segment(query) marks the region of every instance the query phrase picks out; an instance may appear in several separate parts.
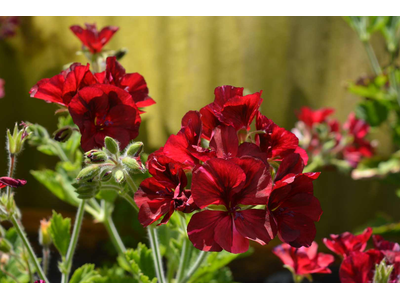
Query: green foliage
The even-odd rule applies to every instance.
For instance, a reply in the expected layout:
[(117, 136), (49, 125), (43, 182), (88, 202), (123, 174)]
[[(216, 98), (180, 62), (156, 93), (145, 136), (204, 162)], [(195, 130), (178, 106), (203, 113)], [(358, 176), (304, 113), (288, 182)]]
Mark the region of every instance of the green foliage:
[(154, 266), (153, 260), (152, 251), (146, 247), (146, 245), (139, 243), (136, 249), (130, 249), (126, 251), (125, 256), (126, 260), (129, 264), (129, 267), (125, 264), (123, 259), (120, 258), (119, 261), (122, 267), (124, 267), (127, 271), (132, 273), (139, 282), (146, 283), (156, 282)]
[(93, 283), (98, 281), (101, 280), (101, 276), (97, 270), (95, 270), (95, 265), (93, 264), (86, 264), (76, 270), (72, 276), (70, 280), (70, 283)]
[(54, 244), (57, 249), (63, 258), (66, 256), (71, 238), (71, 218), (63, 218), (61, 214), (57, 214), (54, 210), (53, 215), (50, 220), (51, 224), (49, 229)]
[(389, 108), (387, 104), (382, 101), (376, 100), (369, 100), (362, 102), (356, 107), (356, 116), (360, 119), (364, 120), (371, 126), (376, 127), (380, 125), (387, 120), (389, 113)]

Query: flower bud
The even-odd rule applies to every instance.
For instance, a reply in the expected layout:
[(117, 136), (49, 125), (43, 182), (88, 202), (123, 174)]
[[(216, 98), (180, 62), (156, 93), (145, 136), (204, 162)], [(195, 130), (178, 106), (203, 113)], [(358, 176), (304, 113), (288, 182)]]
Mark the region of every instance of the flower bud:
[(16, 122), (12, 135), (10, 130), (7, 130), (7, 138), (8, 142), (7, 144), (8, 150), (11, 155), (15, 155), (19, 154), (22, 150), (24, 142), (30, 134), (31, 133), (27, 133), (27, 130), (28, 126), (24, 123), (23, 122), (23, 127), (20, 131)]
[(101, 165), (94, 164), (96, 165), (91, 165), (84, 168), (80, 171), (76, 179), (78, 180), (76, 181), (91, 181), (95, 179), (99, 174), (101, 169), (100, 166)]
[(46, 220), (47, 219), (44, 219), (40, 221), (39, 238), (39, 244), (45, 247), (49, 247), (51, 245), (52, 241), (51, 236), (49, 230), (49, 228), (51, 224), (51, 222)]
[(64, 143), (65, 142), (70, 138), (73, 132), (73, 128), (69, 127), (71, 126), (67, 126), (60, 129), (59, 129), (53, 133), (53, 137), (56, 141)]
[(117, 60), (121, 60), (128, 52), (128, 49), (126, 48), (121, 48), (121, 49), (115, 52), (114, 56), (115, 56)]
[(115, 180), (119, 183), (123, 182), (125, 178), (124, 173), (122, 170), (117, 170), (114, 174), (114, 176)]
[(141, 153), (142, 153), (144, 148), (144, 144), (141, 142), (135, 142), (128, 146), (128, 147), (125, 155), (131, 157), (139, 157)]
[(102, 182), (106, 182), (110, 180), (112, 177), (112, 172), (113, 174), (112, 170), (108, 170), (106, 169), (102, 171), (100, 175), (100, 179)]
[(105, 147), (110, 153), (115, 155), (119, 154), (119, 146), (117, 142), (117, 141), (112, 138), (108, 136), (104, 138)]
[(80, 199), (89, 199), (95, 197), (96, 195), (100, 190), (100, 185), (98, 181), (92, 181), (94, 182), (87, 181), (89, 182), (84, 182), (74, 183), (73, 185), (76, 189), (75, 191)]
[(139, 158), (138, 159), (130, 157), (125, 157), (121, 159), (122, 163), (129, 171), (136, 172), (143, 172), (144, 168)]
[(388, 283), (392, 272), (394, 267), (393, 265), (387, 265), (385, 259), (384, 259), (380, 262), (381, 263), (376, 265), (375, 272), (373, 280), (374, 283)]
[(0, 252), (7, 253), (8, 253), (12, 250), (12, 246), (10, 242), (4, 238), (0, 238)]
[(8, 255), (4, 253), (2, 254), (0, 254), (0, 265), (7, 265), (9, 260), (9, 255)]
[(96, 164), (103, 163), (106, 161), (107, 161), (108, 157), (106, 153), (105, 152), (100, 150), (95, 149), (85, 153), (85, 157), (89, 159), (85, 161), (85, 162), (89, 164), (92, 163)]

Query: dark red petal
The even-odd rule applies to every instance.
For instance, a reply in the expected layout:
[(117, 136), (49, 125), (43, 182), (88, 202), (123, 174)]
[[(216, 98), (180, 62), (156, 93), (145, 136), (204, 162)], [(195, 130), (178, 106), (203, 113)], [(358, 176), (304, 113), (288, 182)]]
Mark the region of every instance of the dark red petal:
[(194, 201), (198, 207), (203, 208), (212, 204), (229, 206), (230, 195), (233, 195), (239, 191), (240, 191), (244, 184), (246, 179), (246, 175), (240, 167), (232, 162), (216, 158), (209, 160), (201, 166), (200, 166), (193, 171), (192, 188), (192, 194)]
[(214, 92), (215, 96), (214, 103), (220, 107), (222, 108), (225, 103), (230, 99), (236, 96), (243, 96), (243, 92), (244, 88), (240, 88), (227, 85), (223, 86), (222, 86), (215, 88)]
[(316, 229), (313, 220), (303, 215), (297, 215), (293, 217), (289, 216), (281, 217), (277, 216), (278, 224), (278, 235), (281, 240), (289, 244), (293, 247), (299, 248), (299, 247), (303, 246), (307, 247), (311, 245), (315, 238), (316, 234)]
[(212, 130), (213, 132), (214, 128), (221, 124), (221, 123), (215, 115), (209, 105), (200, 110), (201, 118), (203, 125), (202, 137), (208, 140), (210, 140), (212, 135)]
[(28, 182), (26, 180), (20, 179), (16, 179), (8, 177), (0, 177), (0, 186), (2, 186), (1, 188), (5, 187), (6, 186), (14, 187), (19, 187), (24, 185)]
[(200, 212), (193, 215), (188, 225), (187, 230), (189, 239), (197, 249), (204, 251), (214, 251), (218, 252), (222, 250), (221, 246), (216, 242), (214, 238), (215, 228), (218, 223), (221, 219), (225, 217), (226, 213), (219, 211), (212, 211), (206, 210), (201, 212)]
[(221, 218), (216, 225), (214, 239), (223, 249), (227, 251), (235, 254), (239, 253), (243, 253), (247, 251), (249, 247), (249, 241), (244, 237), (240, 234), (237, 228), (232, 215), (225, 215), (225, 217)]
[(343, 260), (339, 271), (340, 279), (342, 283), (365, 283), (372, 282), (374, 270), (375, 270), (375, 264), (377, 264), (383, 259), (383, 255), (380, 251), (376, 250), (370, 250), (366, 252), (353, 252)]
[(298, 174), (302, 172), (304, 168), (304, 164), (303, 160), (299, 154), (295, 153), (293, 153), (284, 158), (279, 167), (276, 176), (274, 180), (277, 181), (281, 180), (283, 177), (289, 174)]
[(244, 237), (251, 240), (255, 241), (260, 244), (263, 245), (267, 244), (273, 238), (269, 234), (267, 230), (264, 226), (265, 222), (265, 210), (253, 209), (249, 209), (238, 212), (235, 218), (235, 224), (238, 232)]
[(44, 100), (49, 102), (56, 103), (65, 106), (67, 104), (63, 102), (62, 95), (63, 86), (65, 79), (63, 75), (59, 74), (49, 79), (48, 78), (40, 80), (30, 91), (30, 96), (35, 98)]
[(219, 158), (228, 158), (237, 156), (238, 148), (239, 140), (238, 142), (237, 132), (234, 127), (222, 125), (217, 127), (213, 130), (213, 134), (209, 146), (216, 151), (216, 156)]

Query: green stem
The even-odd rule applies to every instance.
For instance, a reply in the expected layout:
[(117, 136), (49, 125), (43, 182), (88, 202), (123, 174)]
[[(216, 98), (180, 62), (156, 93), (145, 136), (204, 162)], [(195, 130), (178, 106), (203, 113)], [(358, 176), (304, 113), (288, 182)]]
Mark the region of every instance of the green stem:
[(132, 197), (126, 192), (122, 191), (118, 186), (110, 185), (103, 185), (102, 184), (101, 189), (108, 190), (114, 190), (118, 192), (119, 196), (123, 197), (138, 213), (138, 208)]
[(201, 251), (198, 256), (197, 259), (191, 268), (186, 275), (182, 282), (188, 282), (195, 273), (200, 267), (201, 266), (208, 255), (208, 252), (202, 251)]
[(399, 105), (400, 107), (400, 95), (399, 88), (397, 82), (395, 71), (395, 67), (393, 66), (392, 65), (389, 69), (389, 78), (390, 84), (392, 88), (395, 92), (396, 94), (396, 98)]
[(18, 234), (22, 240), (25, 246), (28, 251), (30, 256), (33, 261), (40, 278), (43, 280), (47, 283), (49, 282), (45, 274), (42, 269), (38, 260), (21, 226), (15, 216), (13, 215), (10, 219)]
[(43, 252), (42, 250), (43, 256), (43, 269), (46, 276), (48, 275), (49, 264), (50, 258), (50, 250), (48, 246), (44, 246), (46, 247), (43, 247)]
[[(15, 155), (11, 154), (10, 153), (10, 158), (9, 156), (10, 162), (8, 176), (8, 177), (12, 178), (15, 166), (16, 160)], [(10, 199), (11, 193), (11, 187), (9, 186), (7, 186), (7, 199)]]
[(183, 242), (181, 255), (178, 269), (177, 273), (176, 280), (177, 283), (182, 282), (182, 280), (184, 276), (189, 263), (190, 263), (191, 251), (191, 244), (186, 235), (186, 221), (185, 217), (180, 214), (180, 218), (182, 227), (184, 233), (183, 238)]
[(65, 269), (66, 271), (62, 273), (62, 283), (67, 283), (71, 269), (73, 256), (75, 252), (79, 235), (82, 223), (85, 210), (85, 200), (82, 200), (79, 206), (77, 214), (71, 239), (67, 253), (65, 261)]
[(112, 219), (112, 215), (111, 211), (107, 208), (108, 204), (104, 202), (105, 208), (105, 215), (104, 224), (109, 235), (119, 255), (121, 255), (123, 258), (126, 251), (126, 249)]
[(154, 264), (157, 278), (159, 283), (165, 283), (165, 279), (163, 267), (162, 262), (162, 257), (160, 252), (156, 229), (153, 225), (151, 225), (147, 227), (148, 234), (152, 251)]
[(66, 162), (70, 161), (68, 157), (66, 155), (64, 151), (61, 147), (59, 143), (54, 141), (53, 143), (55, 146), (58, 152), (59, 156), (59, 157), (62, 161)]
[(376, 75), (380, 75), (382, 72), (381, 68), (374, 51), (369, 41), (363, 41), (363, 44), (366, 51), (371, 64), (373, 70), (375, 74)]

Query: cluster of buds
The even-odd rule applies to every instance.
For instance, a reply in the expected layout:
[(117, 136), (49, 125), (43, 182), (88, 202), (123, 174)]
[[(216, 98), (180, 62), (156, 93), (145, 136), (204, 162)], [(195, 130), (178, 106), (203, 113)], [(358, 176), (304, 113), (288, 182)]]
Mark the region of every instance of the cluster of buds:
[(74, 185), (80, 198), (85, 199), (94, 197), (98, 192), (100, 188), (100, 182), (108, 182), (113, 178), (117, 183), (121, 183), (125, 180), (127, 175), (131, 174), (144, 173), (145, 171), (145, 167), (141, 161), (140, 156), (143, 151), (143, 142), (134, 142), (127, 146), (125, 151), (121, 156), (119, 145), (117, 141), (110, 137), (106, 137), (104, 141), (105, 147), (102, 149), (94, 149), (85, 153), (85, 162), (86, 166), (79, 173), (76, 179), (77, 183)]

